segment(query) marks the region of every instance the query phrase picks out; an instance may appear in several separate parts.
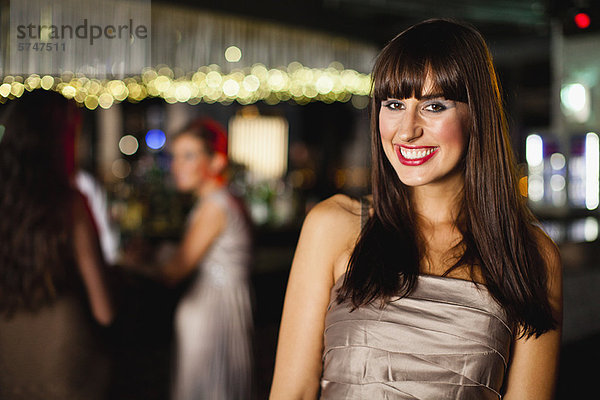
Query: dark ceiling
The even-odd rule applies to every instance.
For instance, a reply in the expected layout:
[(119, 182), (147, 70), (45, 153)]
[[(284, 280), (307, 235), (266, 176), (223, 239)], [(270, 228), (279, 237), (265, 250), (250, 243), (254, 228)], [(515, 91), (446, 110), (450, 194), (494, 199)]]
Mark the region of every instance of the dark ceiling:
[[(265, 20), (339, 34), (381, 45), (405, 28), (414, 23), (428, 18), (439, 17), (450, 17), (470, 22), (477, 26), (488, 39), (513, 39), (526, 36), (549, 36), (551, 18), (562, 13), (568, 1), (548, 0), (412, 0), (250, 0), (177, 0), (168, 2), (197, 8)], [(571, 0), (580, 3), (587, 1)]]

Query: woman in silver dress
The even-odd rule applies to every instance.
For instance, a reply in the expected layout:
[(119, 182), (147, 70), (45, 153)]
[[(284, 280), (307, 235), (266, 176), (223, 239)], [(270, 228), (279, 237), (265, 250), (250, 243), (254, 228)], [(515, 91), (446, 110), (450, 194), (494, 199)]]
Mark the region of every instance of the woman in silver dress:
[(381, 52), (374, 65), (371, 107), (372, 160), (372, 198), (359, 201), (338, 194), (316, 206), (306, 218), (291, 269), (282, 318), (271, 399), (453, 399), (552, 399), (557, 371), (562, 307), (561, 261), (556, 245), (538, 228), (519, 189), (497, 77), (486, 44), (475, 28), (448, 20), (429, 20), (411, 27), (394, 38)]
[(172, 396), (173, 400), (226, 400), (247, 399), (251, 397), (251, 345), (252, 313), (249, 289), (249, 266), (251, 238), (249, 225), (242, 206), (227, 190), (224, 174), (227, 163), (227, 141), (224, 132), (213, 120), (199, 120), (194, 122), (175, 137), (172, 143), (172, 173), (178, 190), (195, 193), (198, 200), (188, 219), (187, 228), (182, 241), (171, 260), (162, 267), (162, 275), (169, 283), (175, 283), (194, 273), (193, 281), (177, 306), (175, 318), (176, 346), (175, 369)]

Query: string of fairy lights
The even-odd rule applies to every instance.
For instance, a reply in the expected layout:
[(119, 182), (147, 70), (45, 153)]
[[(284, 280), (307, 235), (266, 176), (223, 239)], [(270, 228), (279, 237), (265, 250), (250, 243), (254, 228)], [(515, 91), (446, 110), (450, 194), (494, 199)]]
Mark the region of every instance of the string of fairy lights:
[(224, 73), (218, 65), (203, 66), (192, 72), (184, 74), (165, 65), (144, 69), (141, 74), (120, 79), (96, 79), (68, 72), (57, 76), (32, 74), (28, 76), (4, 76), (0, 88), (0, 102), (19, 97), (26, 91), (41, 89), (56, 91), (91, 110), (98, 108), (106, 109), (121, 101), (139, 102), (149, 97), (158, 97), (169, 103), (186, 102), (193, 105), (201, 102), (229, 104), (236, 102), (243, 105), (247, 105), (262, 101), (270, 105), (290, 101), (301, 104), (317, 101), (328, 103), (352, 101), (359, 109), (364, 107), (371, 88), (371, 80), (370, 75), (344, 68), (340, 63), (334, 62), (326, 68), (309, 68), (298, 62), (292, 62), (287, 67), (269, 68), (262, 64), (254, 64), (253, 66)]

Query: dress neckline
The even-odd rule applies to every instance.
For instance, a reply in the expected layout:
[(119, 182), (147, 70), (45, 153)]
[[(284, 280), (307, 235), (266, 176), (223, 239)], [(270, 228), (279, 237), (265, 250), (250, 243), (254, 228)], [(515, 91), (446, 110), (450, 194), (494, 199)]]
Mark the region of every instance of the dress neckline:
[[(477, 289), (485, 289), (486, 292), (490, 292), (484, 283), (480, 283), (470, 280), (445, 276), (429, 274), (418, 274), (417, 277), (418, 281), (424, 280), (428, 280), (442, 282), (447, 282), (453, 284), (464, 285), (473, 287)], [(334, 283), (333, 287), (341, 286), (343, 280), (346, 275), (346, 271), (338, 277)]]

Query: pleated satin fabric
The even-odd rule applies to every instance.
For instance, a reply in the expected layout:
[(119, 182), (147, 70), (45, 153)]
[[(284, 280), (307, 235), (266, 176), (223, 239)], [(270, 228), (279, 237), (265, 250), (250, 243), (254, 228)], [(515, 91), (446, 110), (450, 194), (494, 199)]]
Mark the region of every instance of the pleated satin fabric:
[(420, 275), (414, 291), (406, 297), (392, 301), (383, 308), (374, 303), (352, 311), (348, 303), (337, 304), (336, 294), (343, 281), (343, 275), (334, 285), (326, 317), (324, 339), (323, 372), (321, 383), (321, 399), (379, 399), (492, 400), (501, 399), (500, 393), (507, 365), (513, 335), (504, 311), (495, 301), (484, 286), (469, 281), (436, 276)]

